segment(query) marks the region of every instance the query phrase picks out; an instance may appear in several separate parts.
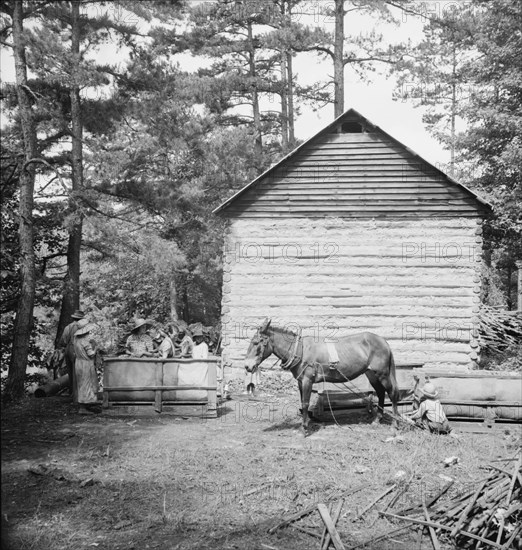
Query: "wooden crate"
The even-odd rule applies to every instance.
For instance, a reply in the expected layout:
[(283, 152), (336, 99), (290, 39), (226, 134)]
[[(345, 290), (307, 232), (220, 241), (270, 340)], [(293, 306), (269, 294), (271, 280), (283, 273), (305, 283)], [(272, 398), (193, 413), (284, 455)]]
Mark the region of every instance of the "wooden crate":
[(218, 357), (206, 359), (181, 359), (137, 358), (125, 357), (109, 357), (104, 359), (103, 390), (103, 409), (114, 412), (118, 411), (134, 414), (139, 410), (143, 413), (154, 412), (158, 413), (167, 412), (172, 414), (193, 415), (191, 412), (198, 411), (198, 416), (217, 417), (217, 369)]

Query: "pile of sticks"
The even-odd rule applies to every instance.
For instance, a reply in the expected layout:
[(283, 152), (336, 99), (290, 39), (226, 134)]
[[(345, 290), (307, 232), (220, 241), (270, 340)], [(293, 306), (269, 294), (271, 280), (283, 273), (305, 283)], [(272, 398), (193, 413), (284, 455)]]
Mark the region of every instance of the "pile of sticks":
[(479, 485), (476, 489), (442, 503), (439, 502), (440, 496), (449, 489), (449, 484), (433, 499), (428, 504), (424, 500), (419, 504), (403, 510), (399, 513), (379, 512), (382, 516), (408, 522), (412, 524), (427, 527), (435, 550), (441, 548), (437, 536), (444, 535), (454, 541), (458, 548), (495, 548), (505, 550), (514, 547), (514, 542), (522, 532), (522, 454), (517, 460), (514, 467), (510, 472), (503, 467), (491, 464), (486, 467), (491, 472)]
[(482, 305), (480, 309), (478, 331), (481, 348), (488, 349), (491, 351), (501, 352), (511, 345), (519, 343), (522, 336), (522, 313), (515, 311), (509, 311)]

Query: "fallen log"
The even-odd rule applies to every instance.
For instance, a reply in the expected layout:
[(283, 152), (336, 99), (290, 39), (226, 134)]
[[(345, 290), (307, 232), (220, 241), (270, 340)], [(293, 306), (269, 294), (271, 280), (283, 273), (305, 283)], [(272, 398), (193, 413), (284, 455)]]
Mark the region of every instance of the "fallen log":
[(34, 393), (35, 398), (39, 398), (48, 397), (56, 394), (63, 389), (69, 386), (69, 375), (65, 374), (57, 379), (53, 380), (42, 386), (36, 389)]

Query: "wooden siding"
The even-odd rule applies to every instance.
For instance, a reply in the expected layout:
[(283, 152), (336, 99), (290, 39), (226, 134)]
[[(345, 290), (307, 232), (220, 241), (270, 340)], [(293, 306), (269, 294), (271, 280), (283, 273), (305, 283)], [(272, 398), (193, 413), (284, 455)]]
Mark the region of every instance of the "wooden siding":
[(369, 133), (336, 133), (335, 127), (330, 133), (318, 135), (282, 164), (232, 201), (223, 212), (228, 216), (242, 218), (266, 218), (335, 217), (350, 218), (431, 217), (478, 217), (482, 209), (480, 204), (472, 194), (460, 186), (450, 181), (446, 176), (377, 129)]
[(478, 345), (474, 337), (473, 326), (478, 309), (480, 286), (479, 270), (482, 238), (479, 220), (460, 218), (363, 220), (340, 218), (279, 220), (261, 219), (232, 219), (225, 240), (222, 318), (225, 364), (240, 367), (252, 334), (264, 317), (272, 318), (274, 323), (302, 328), (303, 334), (332, 336), (369, 330), (385, 337), (392, 347), (398, 363), (425, 363), (432, 366), (445, 364), (467, 366), (477, 357)]

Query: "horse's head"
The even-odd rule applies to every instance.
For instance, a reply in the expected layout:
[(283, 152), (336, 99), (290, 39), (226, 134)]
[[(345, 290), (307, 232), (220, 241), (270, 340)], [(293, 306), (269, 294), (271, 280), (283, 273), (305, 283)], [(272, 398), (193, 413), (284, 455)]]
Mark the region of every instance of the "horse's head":
[(270, 323), (270, 319), (266, 319), (258, 329), (252, 339), (248, 348), (245, 360), (245, 368), (247, 372), (255, 372), (256, 370), (263, 361), (272, 354), (272, 346), (269, 335), (267, 333)]

